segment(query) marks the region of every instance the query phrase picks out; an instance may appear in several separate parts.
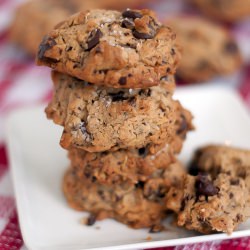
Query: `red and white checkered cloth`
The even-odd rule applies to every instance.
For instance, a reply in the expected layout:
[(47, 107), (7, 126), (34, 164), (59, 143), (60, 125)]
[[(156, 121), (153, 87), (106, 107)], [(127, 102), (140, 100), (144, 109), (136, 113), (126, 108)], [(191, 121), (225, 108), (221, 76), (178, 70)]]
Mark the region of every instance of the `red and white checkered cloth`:
[[(37, 103), (47, 102), (50, 98), (52, 85), (50, 81), (50, 69), (36, 67), (31, 59), (26, 58), (24, 53), (8, 43), (7, 37), (8, 33), (7, 28), (9, 23), (12, 18), (14, 11), (16, 5), (24, 0), (0, 0), (0, 250), (10, 250), (26, 249), (24, 245), (18, 223), (17, 213), (15, 205), (15, 199), (13, 194), (12, 185), (9, 174), (8, 163), (5, 150), (3, 125), (6, 114), (17, 107), (33, 105)], [(250, 46), (248, 46), (250, 39), (250, 21), (245, 21), (232, 28), (232, 31), (238, 41), (243, 53), (246, 63), (245, 69), (236, 77), (227, 79), (241, 94), (250, 108), (250, 65), (246, 65), (250, 60)], [(161, 248), (158, 250), (169, 250), (178, 249), (182, 250), (201, 249), (215, 249), (213, 250), (236, 249), (241, 250), (246, 249), (250, 249), (250, 237), (246, 237), (240, 239), (196, 244), (192, 245), (175, 247)], [(158, 12), (160, 17), (164, 18), (164, 16), (183, 11), (184, 7), (182, 0), (158, 0), (153, 2), (152, 7)]]

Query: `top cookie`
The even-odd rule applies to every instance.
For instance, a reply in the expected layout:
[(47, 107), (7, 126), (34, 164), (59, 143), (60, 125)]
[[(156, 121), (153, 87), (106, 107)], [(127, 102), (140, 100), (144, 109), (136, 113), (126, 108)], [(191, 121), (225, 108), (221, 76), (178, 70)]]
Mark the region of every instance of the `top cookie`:
[(39, 47), (37, 58), (37, 65), (45, 65), (62, 72), (97, 85), (103, 85), (115, 88), (145, 88), (159, 84), (161, 79), (170, 74), (174, 74), (180, 57), (180, 53), (178, 47), (175, 42), (176, 36), (169, 27), (161, 25), (155, 17), (155, 14), (149, 10), (127, 10), (123, 12), (104, 10), (91, 10), (80, 12), (57, 25), (55, 29), (46, 36), (44, 38)]

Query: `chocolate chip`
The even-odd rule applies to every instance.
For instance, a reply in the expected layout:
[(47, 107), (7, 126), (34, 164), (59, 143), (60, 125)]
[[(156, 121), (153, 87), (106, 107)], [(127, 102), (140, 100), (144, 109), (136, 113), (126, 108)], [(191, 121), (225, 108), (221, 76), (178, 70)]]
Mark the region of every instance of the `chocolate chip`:
[(237, 222), (242, 221), (242, 215), (238, 214), (237, 213), (236, 218)]
[(122, 16), (125, 18), (132, 18), (130, 19), (142, 18), (142, 14), (138, 12), (130, 10), (125, 10), (124, 12), (123, 10)]
[(232, 199), (234, 196), (234, 194), (232, 193), (229, 194), (230, 199)]
[(168, 67), (166, 70), (166, 73), (170, 73), (171, 71), (172, 70)]
[(134, 22), (128, 19), (126, 19), (122, 21), (121, 25), (123, 28), (127, 28), (132, 30), (134, 27)]
[(145, 183), (141, 181), (138, 181), (135, 185), (136, 188), (140, 188), (143, 189), (144, 187), (144, 185)]
[(213, 196), (219, 193), (219, 189), (213, 185), (212, 181), (209, 180), (207, 175), (203, 173), (199, 173), (198, 175), (195, 183), (196, 193), (197, 196), (203, 195), (208, 196)]
[(225, 43), (223, 49), (226, 53), (233, 54), (239, 53), (238, 52), (238, 48), (237, 44), (233, 41), (229, 41)]
[(175, 55), (176, 54), (175, 49), (172, 48), (171, 51), (171, 55)]
[(144, 147), (139, 149), (138, 150), (138, 154), (143, 158), (145, 158), (147, 156), (149, 149), (148, 151), (148, 147)]
[(119, 82), (120, 85), (126, 85), (127, 81), (127, 78), (125, 77), (120, 77)]
[(94, 215), (90, 215), (87, 220), (86, 225), (90, 226), (94, 225), (96, 221), (96, 217)]
[(129, 98), (125, 96), (124, 97), (124, 92), (122, 91), (120, 91), (116, 93), (109, 93), (109, 94), (111, 97), (113, 102), (121, 101), (126, 100), (130, 99)]
[(188, 173), (193, 176), (197, 176), (199, 172), (200, 172), (197, 164), (196, 161), (193, 161), (189, 164)]
[(230, 182), (231, 185), (239, 185), (239, 179), (231, 179)]
[(150, 34), (146, 33), (141, 33), (136, 30), (132, 30), (134, 31), (132, 32), (134, 37), (138, 39), (152, 39), (154, 37), (155, 33)]
[(96, 29), (92, 31), (91, 32), (87, 40), (87, 46), (88, 44), (87, 51), (92, 49), (93, 48), (99, 43), (100, 39), (103, 35), (103, 34), (100, 29)]
[(179, 135), (186, 131), (188, 128), (188, 124), (186, 118), (182, 113), (181, 115), (181, 120), (180, 125), (177, 131), (176, 132), (177, 135)]
[(57, 44), (55, 40), (53, 38), (46, 36), (45, 36), (42, 41), (43, 42), (39, 45), (38, 54), (38, 58), (42, 60), (44, 57), (45, 52), (50, 49)]

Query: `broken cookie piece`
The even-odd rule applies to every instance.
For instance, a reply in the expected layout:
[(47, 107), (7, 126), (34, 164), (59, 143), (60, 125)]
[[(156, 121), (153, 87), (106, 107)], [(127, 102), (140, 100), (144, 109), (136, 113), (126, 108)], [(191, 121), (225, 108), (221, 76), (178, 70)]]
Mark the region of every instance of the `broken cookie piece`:
[(238, 225), (246, 220), (248, 216), (249, 203), (248, 198), (249, 200), (248, 190), (245, 181), (241, 178), (233, 177), (226, 174), (220, 174), (213, 180), (210, 175), (204, 174), (200, 174), (196, 177), (188, 175), (184, 177), (182, 189), (172, 188), (167, 195), (166, 202), (167, 209), (174, 211), (177, 215), (177, 225), (206, 234), (214, 232), (224, 232), (230, 234), (238, 227)]

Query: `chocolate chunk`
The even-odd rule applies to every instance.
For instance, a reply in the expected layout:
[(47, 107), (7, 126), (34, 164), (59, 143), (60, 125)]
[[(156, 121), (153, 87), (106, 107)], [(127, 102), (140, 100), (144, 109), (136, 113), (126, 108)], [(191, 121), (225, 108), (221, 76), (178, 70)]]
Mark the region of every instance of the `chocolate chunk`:
[(123, 17), (126, 18), (136, 19), (137, 18), (142, 18), (142, 14), (138, 12), (130, 10), (125, 10), (122, 14)]
[(209, 196), (213, 196), (219, 193), (219, 189), (213, 185), (212, 181), (209, 180), (207, 174), (201, 173), (198, 174), (195, 184), (196, 192), (197, 197), (198, 196), (202, 195)]
[(145, 158), (147, 156), (149, 149), (148, 151), (148, 147), (144, 147), (139, 149), (138, 150), (138, 154), (143, 158)]
[(111, 97), (113, 102), (121, 101), (126, 100), (130, 99), (129, 98), (125, 96), (124, 97), (124, 92), (122, 91), (120, 91), (116, 93), (109, 93), (109, 94)]
[(51, 48), (55, 45), (57, 44), (55, 40), (52, 38), (47, 36), (46, 35), (43, 39), (42, 43), (39, 45), (38, 54), (38, 58), (42, 60), (44, 57), (45, 52)]
[(231, 200), (234, 196), (234, 194), (230, 192), (229, 196)]
[(92, 31), (91, 32), (87, 40), (87, 46), (88, 44), (87, 50), (91, 50), (93, 48), (99, 43), (100, 39), (103, 35), (103, 34), (100, 29), (96, 29)]
[(134, 27), (134, 22), (128, 19), (126, 19), (122, 21), (121, 25), (123, 28), (127, 28), (132, 30)]
[(94, 215), (90, 215), (87, 220), (86, 225), (90, 226), (94, 225), (96, 221), (96, 217)]
[(152, 39), (154, 37), (155, 33), (152, 32), (152, 34), (145, 33), (141, 33), (136, 30), (133, 30), (133, 36), (138, 39)]
[(238, 48), (237, 44), (233, 41), (229, 41), (225, 43), (223, 49), (226, 53), (234, 55), (234, 54), (238, 53)]
[(126, 85), (127, 81), (127, 78), (125, 77), (120, 77), (119, 82), (120, 85)]

